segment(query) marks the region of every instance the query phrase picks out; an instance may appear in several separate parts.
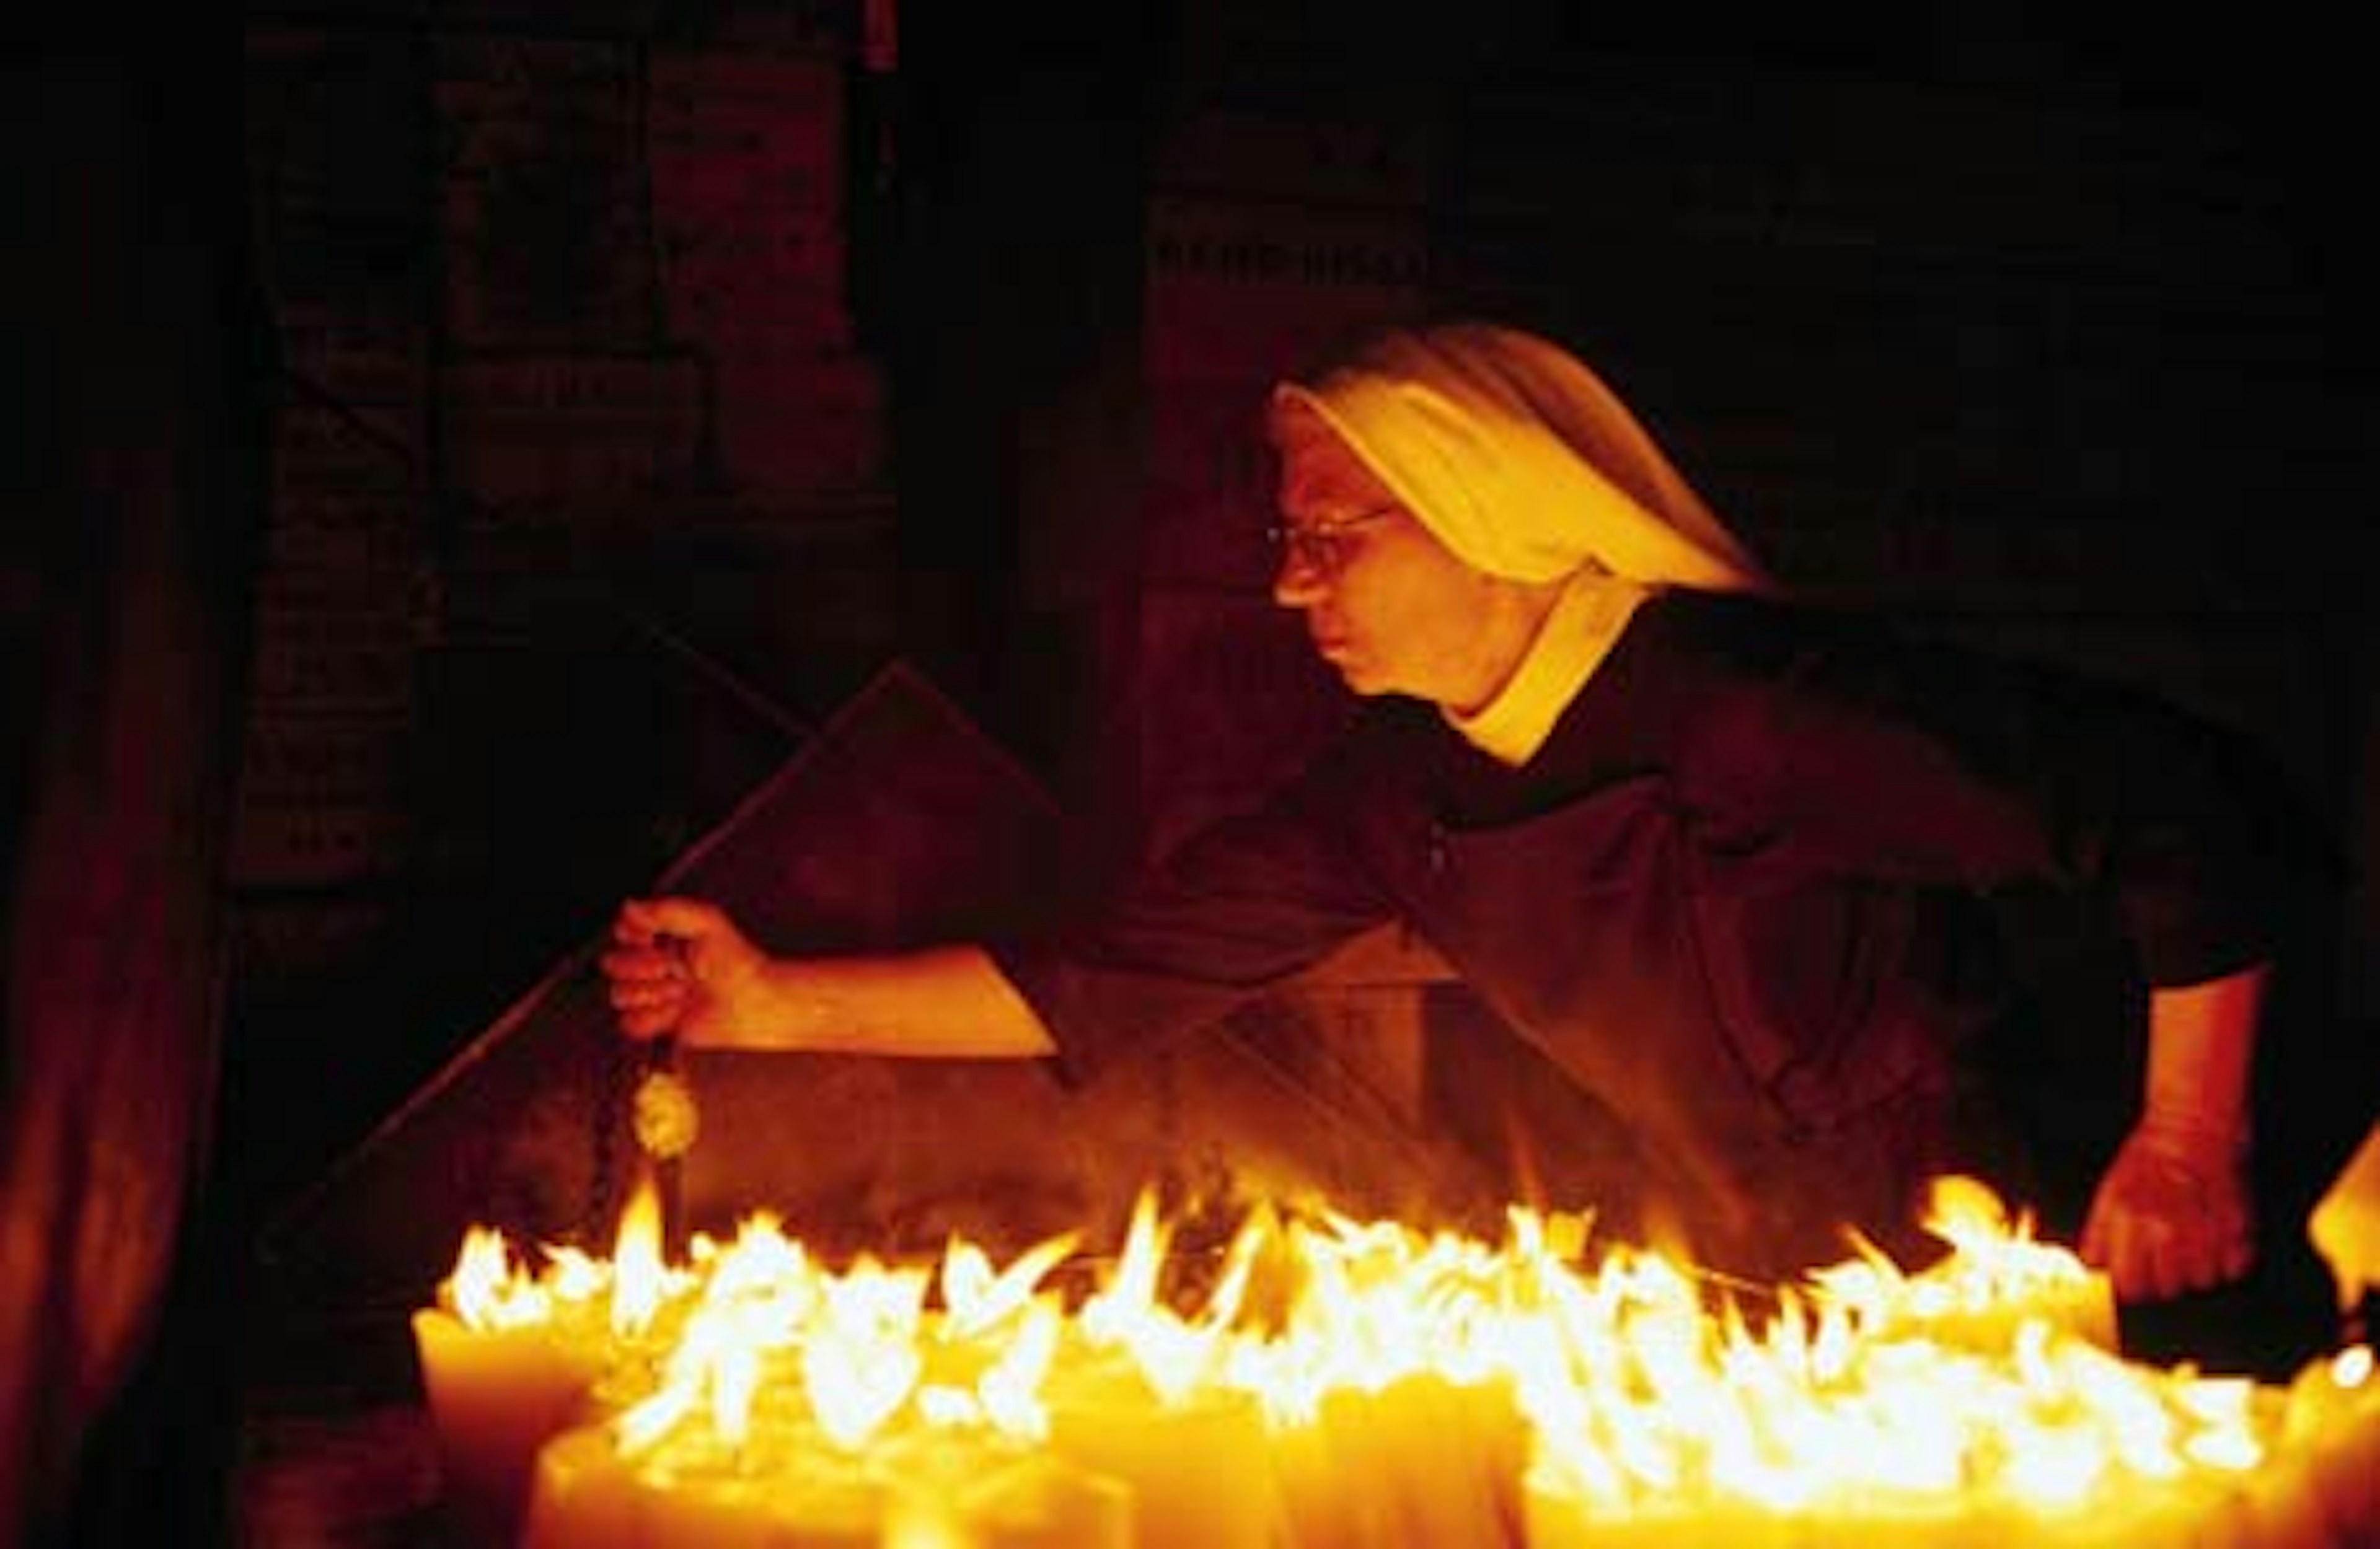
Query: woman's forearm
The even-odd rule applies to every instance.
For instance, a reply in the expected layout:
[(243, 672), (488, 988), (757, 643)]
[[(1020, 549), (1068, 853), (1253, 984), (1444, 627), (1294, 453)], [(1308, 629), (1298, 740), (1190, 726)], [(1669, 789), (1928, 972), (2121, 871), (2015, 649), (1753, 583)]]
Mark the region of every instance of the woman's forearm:
[(771, 1014), (737, 1030), (743, 1047), (923, 1058), (1038, 1058), (1055, 1054), (1055, 1040), (1038, 1017), (982, 948), (957, 944), (900, 953), (774, 960), (766, 967)]

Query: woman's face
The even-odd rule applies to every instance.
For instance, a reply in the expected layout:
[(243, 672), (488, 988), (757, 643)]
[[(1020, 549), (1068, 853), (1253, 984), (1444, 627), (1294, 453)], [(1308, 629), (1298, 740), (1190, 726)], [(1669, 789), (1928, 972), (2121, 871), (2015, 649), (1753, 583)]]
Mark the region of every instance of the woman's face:
[(1502, 685), (1528, 640), (1525, 629), (1515, 640), (1508, 617), (1516, 586), (1471, 568), (1440, 543), (1318, 418), (1293, 409), (1276, 418), (1272, 435), (1281, 458), (1278, 502), (1282, 540), (1272, 596), (1281, 606), (1302, 611), (1313, 646), (1358, 696), (1410, 695), (1465, 712), (1478, 708)]

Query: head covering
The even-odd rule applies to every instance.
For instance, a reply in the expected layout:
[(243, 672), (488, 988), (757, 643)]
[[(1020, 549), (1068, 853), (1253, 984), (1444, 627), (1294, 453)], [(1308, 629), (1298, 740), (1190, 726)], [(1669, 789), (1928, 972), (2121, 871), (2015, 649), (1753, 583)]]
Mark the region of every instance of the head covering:
[(1273, 402), (1301, 404), (1318, 414), (1434, 536), (1467, 565), (1492, 575), (1533, 582), (1560, 579), (1592, 561), (1617, 575), (1644, 584), (1708, 590), (1763, 590), (1769, 586), (1758, 564), (1691, 489), (1619, 398), (1585, 365), (1541, 337), (1490, 323), (1455, 323), (1386, 333), (1310, 384), (1285, 381), (1274, 388)]

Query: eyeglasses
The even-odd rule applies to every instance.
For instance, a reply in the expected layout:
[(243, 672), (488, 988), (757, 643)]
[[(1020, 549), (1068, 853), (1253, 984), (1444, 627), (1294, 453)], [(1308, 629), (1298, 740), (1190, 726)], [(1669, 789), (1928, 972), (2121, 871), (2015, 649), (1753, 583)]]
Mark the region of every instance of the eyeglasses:
[(1282, 563), (1302, 568), (1326, 579), (1337, 577), (1350, 556), (1350, 534), (1396, 513), (1401, 508), (1392, 503), (1344, 515), (1336, 515), (1305, 522), (1275, 522), (1265, 528), (1267, 539)]

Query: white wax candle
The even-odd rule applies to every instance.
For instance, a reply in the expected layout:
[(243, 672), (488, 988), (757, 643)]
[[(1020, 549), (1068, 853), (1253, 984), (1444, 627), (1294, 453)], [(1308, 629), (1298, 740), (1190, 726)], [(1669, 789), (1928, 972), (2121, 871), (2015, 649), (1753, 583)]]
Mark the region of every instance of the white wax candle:
[(1704, 1549), (1723, 1544), (1729, 1549), (1788, 1549), (1800, 1543), (1790, 1519), (1742, 1501), (1681, 1496), (1624, 1505), (1594, 1502), (1543, 1475), (1532, 1474), (1523, 1483), (1523, 1543), (1530, 1549)]
[(1972, 1493), (1948, 1490), (1938, 1492), (1877, 1493), (1859, 1499), (1818, 1502), (1789, 1518), (1790, 1543), (1798, 1545), (1857, 1544), (1862, 1549), (1998, 1549), (2010, 1543), (2031, 1543), (2017, 1529), (2007, 1507)]
[(2236, 1542), (2235, 1512), (2244, 1513), (2244, 1500), (2198, 1477), (2187, 1475), (2171, 1482), (2130, 1477), (2107, 1482), (2074, 1503), (2025, 1507), (2007, 1514), (2008, 1529), (1999, 1541), (2048, 1549), (2165, 1549), (2175, 1544), (2220, 1549)]
[(2112, 1283), (2105, 1274), (2094, 1272), (2075, 1279), (2044, 1283), (2011, 1295), (2001, 1314), (2006, 1337), (1992, 1349), (2010, 1348), (2017, 1342), (2018, 1331), (2028, 1319), (2040, 1319), (2065, 1335), (2084, 1339), (2103, 1349), (2118, 1352), (2119, 1337)]
[(1503, 1383), (1461, 1385), (1430, 1374), (1415, 1374), (1374, 1390), (1342, 1388), (1327, 1393), (1310, 1424), (1282, 1427), (1276, 1440), (1293, 1523), (1300, 1543), (1432, 1545), (1434, 1549), (1498, 1549), (1510, 1543), (1520, 1510), (1518, 1479), (1524, 1444), (1519, 1418)]
[(2344, 1544), (2380, 1543), (2380, 1374), (2369, 1347), (2359, 1347), (2307, 1365), (2288, 1387), (2280, 1451), (2301, 1471), (2325, 1529), (2335, 1542)]
[(645, 1529), (640, 1521), (643, 1491), (631, 1468), (615, 1453), (610, 1435), (600, 1426), (581, 1426), (554, 1436), (539, 1451), (520, 1543), (528, 1549), (643, 1549)]
[(820, 1456), (814, 1467), (740, 1476), (724, 1458), (709, 1467), (676, 1470), (655, 1458), (624, 1457), (606, 1425), (585, 1425), (554, 1437), (540, 1453), (522, 1543), (524, 1549), (876, 1549), (885, 1536), (888, 1493), (856, 1465)]
[(1284, 1535), (1264, 1422), (1253, 1399), (1223, 1389), (1203, 1390), (1178, 1408), (1163, 1405), (1134, 1371), (1121, 1363), (1085, 1363), (1054, 1374), (1044, 1396), (1050, 1417), (1050, 1448), (1062, 1457), (1118, 1481), (1131, 1492), (1135, 1541), (1141, 1549), (1268, 1549)]
[(2247, 1541), (2259, 1549), (2327, 1549), (2340, 1542), (2329, 1531), (2309, 1459), (2296, 1456), (2276, 1456), (2249, 1481), (2249, 1515), (2252, 1526)]
[(603, 1366), (604, 1353), (585, 1341), (571, 1339), (552, 1324), (492, 1330), (473, 1330), (443, 1308), (417, 1310), (411, 1325), (427, 1402), (438, 1445), (445, 1507), (467, 1543), (509, 1545), (516, 1536), (540, 1447), (576, 1420)]
[(524, 1549), (1132, 1549), (1131, 1496), (1119, 1482), (984, 1434), (917, 1431), (887, 1434), (855, 1455), (834, 1448), (814, 1429), (756, 1437), (752, 1447), (727, 1446), (707, 1436), (676, 1437), (638, 1457), (623, 1455), (609, 1426), (586, 1424), (556, 1436), (540, 1453), (527, 1518)]
[(885, 1549), (953, 1549), (961, 1544), (981, 1549), (1132, 1549), (1134, 1500), (1124, 1483), (1047, 1452), (1027, 1451), (989, 1436), (943, 1433), (897, 1439), (869, 1459), (871, 1469), (888, 1479), (893, 1502)]

